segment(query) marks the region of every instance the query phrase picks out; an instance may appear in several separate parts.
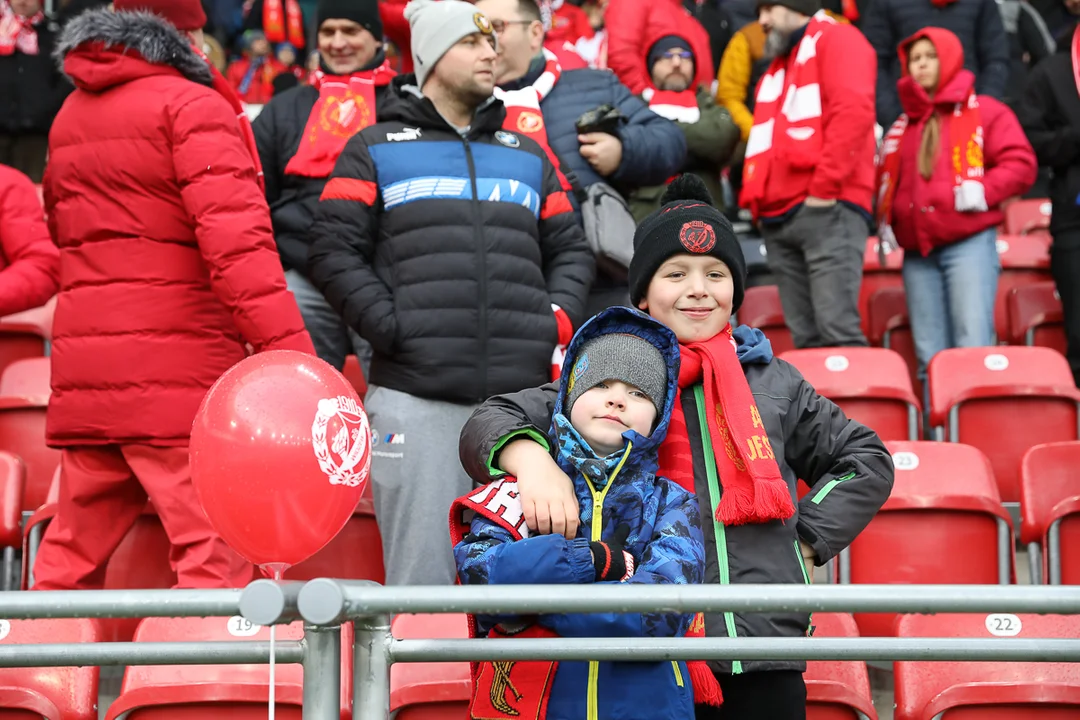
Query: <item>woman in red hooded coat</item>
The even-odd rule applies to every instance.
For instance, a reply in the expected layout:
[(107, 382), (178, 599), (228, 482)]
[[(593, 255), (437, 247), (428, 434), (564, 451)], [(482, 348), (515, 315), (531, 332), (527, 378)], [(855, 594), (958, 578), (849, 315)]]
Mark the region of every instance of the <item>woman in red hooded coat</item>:
[(994, 305), (1000, 268), (995, 229), (1002, 221), (1001, 202), (1027, 191), (1036, 179), (1037, 167), (1035, 155), (1011, 109), (992, 97), (976, 95), (974, 74), (963, 68), (963, 51), (959, 39), (947, 30), (930, 27), (920, 31), (899, 45), (902, 75), (898, 88), (904, 112), (886, 135), (878, 165), (877, 216), (880, 238), (898, 243), (905, 251), (903, 276), (921, 377), (934, 354), (947, 348), (987, 346), (994, 342)]

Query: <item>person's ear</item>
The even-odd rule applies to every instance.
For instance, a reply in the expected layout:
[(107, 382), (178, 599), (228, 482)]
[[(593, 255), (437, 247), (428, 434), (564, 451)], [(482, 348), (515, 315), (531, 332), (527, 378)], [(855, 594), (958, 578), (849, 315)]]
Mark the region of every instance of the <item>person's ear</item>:
[(529, 25), (530, 41), (530, 45), (538, 50), (543, 46), (544, 38), (544, 31), (543, 24), (539, 21), (534, 21)]
[(648, 314), (648, 305), (646, 299), (642, 299), (638, 304), (638, 309)]

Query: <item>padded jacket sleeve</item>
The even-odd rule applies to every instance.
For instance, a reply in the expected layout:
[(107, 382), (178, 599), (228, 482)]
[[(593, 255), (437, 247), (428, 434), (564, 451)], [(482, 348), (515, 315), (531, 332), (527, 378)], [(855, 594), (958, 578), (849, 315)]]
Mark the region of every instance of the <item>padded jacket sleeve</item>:
[(863, 20), (861, 30), (873, 48), (877, 58), (876, 109), (877, 123), (888, 129), (901, 113), (901, 107), (897, 88), (898, 74), (897, 45), (902, 38), (896, 37), (895, 26), (891, 18), (891, 4), (889, 0), (875, 0), (870, 3)]
[(5, 266), (0, 273), (0, 317), (41, 306), (57, 292), (59, 277), (59, 251), (52, 241), (44, 216), (43, 208), (34, 185), (28, 177), (12, 169), (0, 168), (0, 248)]
[(644, 56), (645, 49), (646, 23), (648, 16), (648, 5), (652, 0), (613, 0), (608, 7), (605, 16), (605, 26), (608, 36), (608, 66), (633, 95), (639, 95), (651, 84)]
[(753, 114), (746, 102), (755, 89), (749, 87), (752, 74), (752, 62), (749, 42), (744, 32), (740, 31), (733, 36), (722, 57), (717, 79), (717, 102), (727, 109), (740, 130), (742, 141), (747, 140), (753, 124)]
[(473, 413), (462, 429), (459, 441), (459, 455), (461, 463), (469, 476), (477, 483), (482, 485), (505, 474), (498, 466), (498, 453), (510, 440), (528, 437), (547, 449), (551, 449), (547, 436), (559, 387), (557, 381), (537, 388), (530, 388), (514, 393), (495, 396), (489, 399)]
[(551, 301), (565, 311), (575, 328), (580, 326), (585, 319), (585, 303), (595, 275), (595, 260), (586, 240), (583, 230), (577, 219), (558, 172), (545, 156), (544, 161), (545, 197), (540, 216), (539, 231), (544, 276)]
[(276, 105), (268, 104), (259, 114), (253, 122), (252, 127), (257, 149), (263, 170), (266, 195), (268, 204), (273, 204), (280, 196), (279, 179), (282, 173), (277, 152), (276, 121)]
[(1006, 34), (999, 7), (995, 0), (983, 0), (979, 13), (978, 28), (975, 34), (977, 41), (976, 92), (981, 95), (988, 95), (999, 100), (1004, 99), (1008, 79), (1011, 72), (1009, 54), (1010, 42)]
[(818, 565), (826, 563), (844, 549), (863, 530), (887, 499), (893, 486), (894, 470), (891, 455), (875, 432), (863, 425), (846, 417), (841, 409), (829, 400), (820, 396), (795, 368), (785, 363), (790, 376), (788, 383), (791, 406), (784, 419), (785, 460), (798, 476), (812, 488), (799, 504), (798, 536), (814, 548)]
[(1038, 164), (1032, 148), (1012, 110), (1001, 102), (989, 97), (980, 98), (980, 106), (985, 109), (983, 113), (986, 168), (983, 182), (987, 207), (996, 207), (1009, 197), (1024, 195), (1035, 182), (1038, 172)]
[(1080, 136), (1057, 102), (1051, 84), (1048, 64), (1044, 63), (1032, 71), (1027, 82), (1023, 102), (1019, 104), (1017, 113), (1024, 132), (1032, 147), (1040, 164), (1047, 167), (1065, 169), (1075, 164), (1080, 157)]
[(362, 133), (351, 138), (340, 156), (322, 194), (311, 231), (311, 247), (309, 253), (309, 269), (313, 283), (322, 291), (330, 305), (341, 315), (348, 326), (355, 329), (381, 353), (388, 354), (392, 352), (397, 332), (394, 302), (391, 290), (375, 272), (373, 265), (378, 228), (377, 208), (381, 203), (377, 183), (376, 170)]
[(611, 180), (618, 184), (633, 187), (641, 187), (664, 183), (672, 176), (679, 172), (685, 164), (687, 147), (683, 134), (674, 123), (654, 113), (639, 97), (632, 95), (628, 89), (611, 75), (613, 103), (629, 121), (621, 126), (618, 132), (622, 145), (622, 159)]
[(302, 321), (295, 299), (287, 289), (283, 271), (273, 238), (268, 205), (258, 184), (254, 163), (242, 140), (236, 118), (231, 109), (219, 96), (204, 92), (178, 109), (173, 121), (173, 160), (184, 206), (194, 219), (196, 240), (209, 272), (212, 289), (224, 305), (229, 308), (241, 335), (258, 350), (289, 349), (314, 354), (314, 348)]

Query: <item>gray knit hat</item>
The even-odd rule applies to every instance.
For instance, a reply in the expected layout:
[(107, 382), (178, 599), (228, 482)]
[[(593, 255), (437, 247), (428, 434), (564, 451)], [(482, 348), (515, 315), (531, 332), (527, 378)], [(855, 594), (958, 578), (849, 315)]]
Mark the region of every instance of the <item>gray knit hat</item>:
[(458, 0), (413, 0), (405, 8), (404, 14), (411, 26), (411, 47), (418, 87), (423, 88), (425, 81), (436, 64), (448, 50), (465, 37), (478, 32), (490, 36), (498, 42), (490, 20), (472, 4)]
[(567, 395), (565, 413), (568, 417), (573, 404), (585, 392), (606, 380), (618, 380), (638, 388), (645, 393), (655, 406), (658, 418), (663, 412), (667, 392), (667, 365), (660, 350), (649, 341), (635, 335), (623, 333), (613, 333), (599, 336), (588, 341), (582, 346), (576, 358), (567, 381)]

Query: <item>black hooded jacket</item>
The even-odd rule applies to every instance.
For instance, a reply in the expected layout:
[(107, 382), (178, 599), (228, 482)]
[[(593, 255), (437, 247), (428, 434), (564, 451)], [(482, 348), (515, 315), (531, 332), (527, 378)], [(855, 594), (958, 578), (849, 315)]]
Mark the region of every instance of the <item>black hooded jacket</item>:
[(310, 278), (347, 322), (374, 346), (369, 382), (415, 395), (458, 402), (478, 402), (494, 394), (516, 390), (547, 381), (558, 332), (552, 304), (562, 307), (576, 327), (583, 319), (584, 302), (594, 275), (594, 260), (568, 199), (544, 150), (531, 139), (501, 129), (506, 113), (502, 103), (492, 98), (479, 108), (467, 133), (458, 133), (417, 89), (413, 75), (395, 78), (379, 112), (380, 122), (350, 139), (322, 195), (315, 218), (309, 262)]

